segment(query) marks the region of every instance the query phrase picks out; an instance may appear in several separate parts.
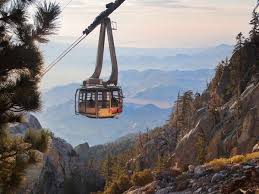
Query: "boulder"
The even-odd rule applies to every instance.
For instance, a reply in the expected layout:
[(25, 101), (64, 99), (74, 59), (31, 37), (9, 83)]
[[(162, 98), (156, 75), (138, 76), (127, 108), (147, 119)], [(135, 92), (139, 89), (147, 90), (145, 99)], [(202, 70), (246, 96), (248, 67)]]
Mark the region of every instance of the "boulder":
[(259, 152), (259, 143), (255, 144), (257, 145), (254, 145), (252, 152)]
[(128, 191), (124, 192), (124, 194), (154, 194), (159, 188), (158, 183), (155, 181), (143, 187), (137, 188), (133, 190), (131, 189)]
[(42, 127), (40, 123), (36, 117), (31, 114), (25, 114), (24, 116), (25, 122), (21, 123), (17, 123), (11, 124), (9, 126), (9, 130), (12, 134), (17, 135), (24, 135), (28, 129), (33, 129), (37, 130), (38, 129), (42, 129)]
[(216, 173), (216, 175), (215, 173), (211, 179), (211, 183), (215, 183), (220, 181), (224, 179), (225, 175), (222, 173)]
[(207, 167), (203, 166), (199, 165), (201, 166), (196, 166), (194, 170), (194, 174), (197, 176), (203, 176), (201, 175), (205, 174), (206, 170), (206, 168)]
[(76, 152), (80, 155), (84, 155), (82, 154), (88, 152), (88, 151), (90, 147), (88, 143), (87, 142), (82, 144), (81, 144), (77, 146), (74, 148)]
[(193, 173), (195, 168), (193, 165), (189, 165), (188, 168), (188, 172)]

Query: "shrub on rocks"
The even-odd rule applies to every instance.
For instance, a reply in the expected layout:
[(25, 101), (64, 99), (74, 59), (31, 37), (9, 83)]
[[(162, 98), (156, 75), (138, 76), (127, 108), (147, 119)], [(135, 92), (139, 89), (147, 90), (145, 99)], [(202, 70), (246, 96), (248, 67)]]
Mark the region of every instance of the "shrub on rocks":
[(24, 138), (24, 141), (30, 144), (31, 144), (33, 149), (38, 150), (42, 152), (46, 152), (48, 147), (50, 137), (52, 137), (52, 133), (46, 130), (37, 130), (31, 129), (27, 131)]
[(146, 168), (146, 170), (139, 172), (134, 173), (132, 177), (132, 182), (134, 186), (144, 186), (152, 182), (153, 180), (153, 176), (151, 170), (147, 170)]

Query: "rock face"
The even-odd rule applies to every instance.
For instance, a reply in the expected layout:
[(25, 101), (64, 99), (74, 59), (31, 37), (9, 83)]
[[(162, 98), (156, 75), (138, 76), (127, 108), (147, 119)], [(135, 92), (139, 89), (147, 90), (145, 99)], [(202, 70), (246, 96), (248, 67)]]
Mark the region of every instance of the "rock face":
[(25, 114), (27, 115), (24, 115), (26, 122), (22, 123), (12, 124), (11, 123), (9, 131), (13, 134), (18, 135), (24, 135), (28, 129), (42, 129), (42, 127), (40, 123), (36, 117), (30, 114)]
[(205, 108), (198, 110), (194, 117), (195, 127), (178, 142), (176, 146), (175, 141), (175, 129), (167, 129), (166, 127), (154, 137), (150, 138), (143, 146), (144, 151), (140, 154), (128, 162), (127, 166), (129, 170), (133, 169), (137, 166), (142, 169), (149, 168), (153, 168), (159, 154), (168, 153), (172, 155), (170, 162), (172, 166), (176, 166), (184, 170), (188, 168), (189, 165), (198, 165), (202, 162), (210, 161), (216, 158), (225, 157), (252, 152), (254, 146), (255, 146), (254, 150), (259, 150), (255, 145), (259, 139), (259, 83), (252, 82), (254, 83), (249, 84), (240, 97), (241, 111), (240, 117), (238, 120), (235, 111), (237, 104), (236, 100), (234, 98), (222, 106), (218, 111), (219, 117), (218, 121), (216, 122), (212, 114)]
[[(195, 165), (199, 164), (197, 157), (200, 153), (204, 153), (204, 158), (206, 162), (216, 158), (224, 156), (229, 156), (251, 152), (253, 150), (253, 146), (258, 142), (259, 136), (259, 100), (258, 102), (259, 94), (259, 83), (251, 83), (243, 93), (240, 100), (241, 100), (242, 114), (239, 120), (237, 122), (234, 112), (236, 101), (231, 101), (220, 108), (219, 115), (221, 115), (220, 121), (215, 126), (213, 118), (210, 114), (205, 112), (200, 116), (196, 122), (196, 127), (189, 132), (180, 142), (175, 149), (175, 154), (173, 159), (173, 163), (178, 165), (179, 167), (184, 168), (191, 164)], [(201, 133), (204, 142), (202, 145), (197, 143), (201, 137)]]
[(88, 143), (83, 143), (85, 144), (81, 144), (75, 147), (76, 152), (80, 154), (80, 153), (84, 153), (88, 152), (90, 147)]
[(43, 167), (39, 176), (38, 183), (37, 181), (31, 193), (51, 193), (60, 194), (73, 192), (78, 193), (88, 193), (102, 189), (104, 185), (103, 179), (94, 171), (86, 168), (83, 163), (79, 158), (72, 146), (63, 140), (59, 138), (53, 138), (49, 151), (46, 153)]
[[(104, 179), (98, 175), (96, 171), (86, 168), (75, 151), (72, 146), (62, 139), (54, 137), (49, 143), (49, 147), (47, 152), (43, 154), (44, 153), (39, 152), (42, 156), (42, 160), (38, 161), (38, 163), (28, 166), (25, 172), (25, 179), (22, 183), (19, 189), (18, 187), (16, 193), (44, 194), (45, 193), (52, 194), (75, 193), (81, 193), (83, 194), (93, 192), (100, 190), (104, 187)], [(24, 135), (28, 129), (32, 129), (39, 130), (41, 126), (37, 118), (31, 115), (27, 115), (27, 122), (19, 125), (12, 126), (11, 131), (13, 134), (20, 135)]]

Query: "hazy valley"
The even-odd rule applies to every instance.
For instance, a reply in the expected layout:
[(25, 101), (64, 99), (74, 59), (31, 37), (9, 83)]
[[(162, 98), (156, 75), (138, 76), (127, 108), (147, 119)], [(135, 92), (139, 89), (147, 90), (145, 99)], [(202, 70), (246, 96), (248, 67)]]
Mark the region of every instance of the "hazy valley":
[[(72, 84), (56, 87), (44, 93), (43, 94), (44, 108), (42, 113), (35, 114), (40, 120), (44, 128), (48, 128), (52, 130), (56, 136), (63, 138), (73, 145), (77, 145), (81, 143), (87, 142), (91, 145), (101, 144), (112, 141), (122, 136), (132, 133), (144, 132), (147, 130), (164, 124), (172, 110), (172, 104), (176, 99), (179, 92), (191, 89), (200, 93), (206, 86), (206, 82), (214, 75), (214, 70), (208, 70), (184, 71), (174, 71), (148, 70), (140, 72), (135, 70), (121, 71), (120, 81), (124, 90), (125, 101), (124, 112), (118, 119), (106, 120), (93, 120), (80, 116), (76, 116), (74, 112), (74, 94), (76, 89), (79, 88), (80, 84)], [(156, 117), (158, 113), (160, 116)]]

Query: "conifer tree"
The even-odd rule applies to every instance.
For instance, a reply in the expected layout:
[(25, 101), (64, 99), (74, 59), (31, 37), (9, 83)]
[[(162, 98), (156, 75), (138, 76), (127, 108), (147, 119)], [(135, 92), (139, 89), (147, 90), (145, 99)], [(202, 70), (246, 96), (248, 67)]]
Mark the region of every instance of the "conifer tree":
[(256, 38), (259, 33), (259, 14), (257, 12), (253, 12), (252, 14), (252, 18), (250, 22), (250, 25), (252, 25), (252, 28), (250, 32), (249, 31), (250, 39), (253, 43), (254, 41), (255, 43)]
[[(26, 143), (20, 138), (14, 137), (9, 134), (7, 130), (9, 123), (16, 122), (22, 122), (22, 114), (29, 111), (35, 111), (39, 110), (41, 106), (40, 99), (40, 94), (38, 90), (38, 84), (40, 80), (39, 76), (43, 66), (43, 61), (41, 53), (38, 47), (38, 43), (46, 43), (48, 36), (54, 33), (57, 27), (56, 21), (60, 13), (60, 8), (58, 4), (54, 3), (50, 3), (33, 0), (1, 0), (0, 3), (0, 187), (4, 188), (6, 192), (12, 187), (19, 182), (19, 178), (25, 165), (21, 168), (21, 163), (18, 157), (22, 154), (27, 154), (31, 147), (28, 143)], [(33, 14), (31, 10), (36, 10)]]
[(233, 64), (232, 65), (232, 72), (233, 88), (237, 89), (236, 90), (237, 107), (237, 112), (238, 118), (240, 115), (240, 102), (241, 88), (242, 70), (242, 60), (243, 58), (242, 53), (242, 49), (244, 46), (244, 37), (242, 33), (241, 32), (237, 35), (236, 40), (237, 42), (235, 46), (234, 52), (236, 53), (237, 57), (237, 62)]
[(174, 115), (173, 118), (172, 122), (176, 123), (175, 124), (175, 138), (177, 142), (176, 143), (179, 141), (179, 127), (178, 129), (179, 125), (178, 127), (179, 112), (180, 95), (180, 92), (179, 90), (177, 97), (177, 101), (175, 102), (175, 106), (174, 106), (176, 110), (175, 113), (172, 114)]
[[(37, 43), (45, 43), (48, 41), (47, 37), (55, 32), (57, 26), (55, 21), (60, 13), (60, 9), (58, 5), (54, 3), (49, 3), (44, 2), (40, 4), (38, 2), (30, 0), (20, 0), (14, 1), (10, 0), (1, 1), (0, 8), (0, 79), (0, 123), (2, 124), (20, 120), (20, 113), (27, 111), (37, 111), (40, 107), (40, 95), (38, 90), (39, 76), (41, 72), (43, 64), (43, 59), (38, 47)], [(30, 12), (29, 9), (35, 4), (37, 8), (34, 16), (30, 17), (29, 18)], [(33, 23), (30, 22), (32, 19)]]
[(191, 117), (193, 113), (193, 93), (190, 89), (189, 91), (185, 92), (181, 98), (182, 104), (181, 116), (183, 121), (183, 125), (181, 137), (182, 137), (188, 133), (191, 128)]
[(113, 165), (113, 161), (111, 155), (109, 154), (107, 154), (107, 156), (103, 163), (102, 170), (102, 174), (105, 178), (106, 182), (106, 186), (109, 186), (111, 184), (112, 180), (113, 173), (112, 169)]

